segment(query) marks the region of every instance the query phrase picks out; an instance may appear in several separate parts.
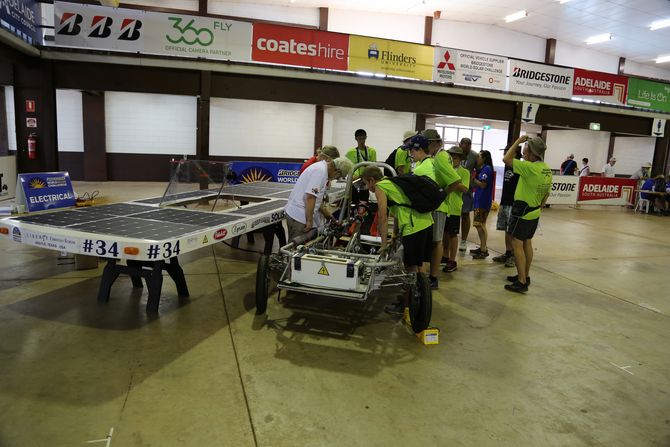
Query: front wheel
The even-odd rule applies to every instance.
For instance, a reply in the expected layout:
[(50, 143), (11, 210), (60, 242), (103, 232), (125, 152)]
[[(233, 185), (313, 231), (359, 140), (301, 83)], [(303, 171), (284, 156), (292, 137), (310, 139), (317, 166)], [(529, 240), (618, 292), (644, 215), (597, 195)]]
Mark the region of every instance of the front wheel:
[(256, 277), (256, 289), (255, 293), (256, 301), (256, 314), (260, 315), (266, 312), (269, 293), (269, 286), (270, 282), (269, 275), (270, 267), (269, 269), (270, 259), (269, 255), (261, 255), (258, 261)]
[(414, 283), (410, 286), (409, 295), (409, 310), (411, 326), (415, 333), (419, 333), (428, 328), (430, 322), (432, 311), (432, 292), (429, 281), (425, 274), (421, 273), (416, 273), (416, 278)]

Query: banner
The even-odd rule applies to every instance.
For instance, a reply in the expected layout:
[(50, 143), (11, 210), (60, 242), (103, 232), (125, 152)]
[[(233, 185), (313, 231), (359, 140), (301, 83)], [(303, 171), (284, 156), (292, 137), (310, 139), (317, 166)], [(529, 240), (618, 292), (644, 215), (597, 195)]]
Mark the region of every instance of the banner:
[(554, 175), (552, 178), (552, 185), (547, 203), (552, 205), (554, 204), (573, 205), (577, 203), (578, 190), (579, 186), (579, 176), (564, 176)]
[(666, 84), (634, 78), (628, 78), (628, 97), (627, 104), (629, 105), (647, 108), (670, 113), (670, 84)]
[(626, 205), (634, 196), (634, 191), (637, 185), (637, 180), (625, 178), (597, 177), (592, 177), (580, 177), (578, 201), (579, 204), (616, 205)]
[(146, 11), (61, 2), (56, 1), (54, 5), (55, 45), (97, 49), (158, 54), (172, 56), (244, 61), (251, 61), (251, 37), (252, 27), (251, 23), (203, 17), (147, 12)]
[(432, 80), (434, 52), (433, 47), (429, 46), (369, 37), (351, 35), (349, 39), (349, 71), (359, 71), (425, 80)]
[(234, 161), (230, 163), (230, 168), (236, 175), (235, 183), (246, 183), (258, 181), (267, 181), (283, 183), (296, 183), (299, 176), (299, 171), (303, 163), (287, 163), (265, 162)]
[(68, 172), (50, 172), (48, 173), (30, 173), (18, 175), (16, 199), (18, 205), (25, 205), (28, 212), (41, 211), (51, 209), (74, 206), (76, 200), (70, 180)]
[(38, 45), (42, 43), (41, 33), (39, 27), (41, 24), (41, 9), (40, 4), (33, 0), (0, 0), (0, 26), (29, 44), (34, 45)]
[(300, 28), (260, 23), (255, 23), (253, 27), (253, 44), (251, 57), (253, 61), (339, 70), (346, 71), (348, 67), (349, 36), (345, 34), (340, 34)]
[(574, 69), (574, 79), (572, 96), (622, 105), (626, 103), (627, 96), (628, 78), (624, 76), (580, 69)]
[(574, 70), (570, 69), (509, 59), (509, 91), (514, 92), (549, 97), (568, 99), (572, 97)]
[(502, 90), (506, 90), (506, 72), (508, 59), (504, 57), (448, 48), (434, 47), (434, 54), (433, 80), (437, 82), (450, 82), (455, 84)]

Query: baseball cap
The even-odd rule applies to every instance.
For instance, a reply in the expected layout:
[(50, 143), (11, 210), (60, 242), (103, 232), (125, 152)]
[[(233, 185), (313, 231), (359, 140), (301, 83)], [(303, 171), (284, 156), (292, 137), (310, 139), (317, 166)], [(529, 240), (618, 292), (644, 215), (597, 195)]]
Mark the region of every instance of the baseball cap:
[(462, 150), (459, 146), (453, 146), (447, 150), (448, 153), (458, 155), (464, 155), (464, 154)]
[(652, 166), (653, 165), (649, 162), (644, 162), (642, 165), (643, 168), (651, 168)]
[(417, 134), (417, 132), (415, 131), (409, 130), (411, 131), (406, 131), (403, 135), (403, 143), (406, 139), (407, 140)]
[(424, 135), (418, 134), (411, 138), (409, 142), (403, 145), (403, 149), (427, 149), (429, 145), (428, 139)]
[(439, 133), (434, 129), (427, 129), (421, 132), (421, 133), (427, 140), (431, 141), (437, 141), (435, 140), (441, 141), (442, 139)]
[(532, 152), (542, 160), (544, 159), (544, 154), (547, 148), (545, 143), (541, 137), (536, 136), (528, 140), (527, 141), (528, 146), (531, 152)]
[(326, 145), (328, 146), (323, 146), (318, 152), (319, 154), (323, 154), (327, 156), (332, 159), (338, 158), (340, 155), (338, 149), (334, 146), (330, 146)]
[(353, 164), (350, 160), (345, 157), (339, 157), (332, 160), (335, 167), (340, 173), (342, 178), (345, 178), (350, 172), (353, 166)]

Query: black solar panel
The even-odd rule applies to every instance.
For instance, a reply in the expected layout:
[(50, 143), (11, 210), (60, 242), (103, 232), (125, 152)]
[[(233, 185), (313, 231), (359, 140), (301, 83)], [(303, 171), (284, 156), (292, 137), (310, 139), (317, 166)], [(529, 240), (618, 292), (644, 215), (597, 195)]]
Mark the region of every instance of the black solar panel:
[(267, 197), (276, 198), (288, 199), (292, 191), (293, 190), (287, 190), (285, 191), (275, 192), (271, 194), (267, 195), (269, 196)]
[(137, 218), (167, 222), (179, 223), (196, 226), (204, 228), (209, 227), (216, 227), (239, 219), (242, 217), (223, 214), (218, 214), (178, 209), (165, 208), (134, 215), (133, 217)]
[(164, 197), (157, 197), (133, 201), (137, 203), (155, 204), (159, 204), (163, 201), (167, 203), (172, 202), (181, 201), (189, 199), (195, 199), (208, 197), (212, 197), (217, 195), (219, 188), (213, 188), (211, 189), (194, 191), (172, 194)]
[(202, 227), (172, 222), (162, 222), (151, 220), (140, 219), (135, 217), (118, 217), (114, 218), (85, 223), (69, 227), (69, 229), (99, 234), (127, 237), (149, 240), (161, 240), (170, 238), (181, 237), (190, 233), (200, 231)]
[(117, 203), (113, 204), (101, 205), (98, 206), (82, 208), (70, 211), (76, 213), (84, 213), (88, 215), (87, 220), (95, 219), (95, 215), (103, 215), (126, 216), (151, 210), (152, 208), (146, 206), (129, 203)]
[(66, 227), (72, 225), (80, 224), (94, 220), (106, 219), (114, 217), (112, 214), (96, 214), (94, 219), (91, 219), (92, 215), (89, 213), (83, 213), (70, 210), (69, 211), (65, 211), (23, 216), (12, 218), (14, 220), (34, 224), (56, 227)]
[(284, 208), (288, 200), (275, 200), (244, 207), (233, 211), (235, 214), (252, 215), (264, 213), (270, 211), (276, 210), (280, 210)]

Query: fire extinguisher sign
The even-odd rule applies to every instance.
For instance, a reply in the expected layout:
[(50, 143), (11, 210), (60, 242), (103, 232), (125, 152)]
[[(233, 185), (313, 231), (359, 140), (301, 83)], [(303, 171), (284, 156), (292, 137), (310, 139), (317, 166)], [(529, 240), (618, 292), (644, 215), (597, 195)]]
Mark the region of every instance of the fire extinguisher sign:
[(27, 173), (18, 175), (17, 190), (17, 204), (24, 205), (29, 212), (73, 206), (75, 205), (75, 196), (68, 172), (50, 172), (48, 173)]

